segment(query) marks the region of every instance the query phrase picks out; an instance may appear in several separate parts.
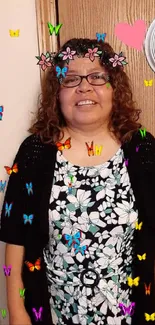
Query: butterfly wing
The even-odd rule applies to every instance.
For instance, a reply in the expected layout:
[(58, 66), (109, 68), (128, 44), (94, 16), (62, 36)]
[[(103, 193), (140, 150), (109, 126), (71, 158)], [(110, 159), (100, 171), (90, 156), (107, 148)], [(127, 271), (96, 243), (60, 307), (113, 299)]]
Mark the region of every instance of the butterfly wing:
[(138, 286), (139, 284), (139, 282), (140, 278), (138, 277), (136, 277), (133, 281), (135, 286)]
[(12, 169), (10, 167), (6, 166), (3, 167), (5, 168), (8, 175), (11, 175), (12, 173)]
[(58, 24), (55, 28), (55, 33), (57, 36), (60, 29), (62, 26), (62, 24)]
[(90, 151), (92, 152), (90, 152), (93, 157), (94, 155), (93, 144), (93, 140), (91, 143), (91, 147)]
[(67, 71), (68, 71), (68, 67), (63, 67), (62, 70), (62, 75), (65, 79), (66, 75)]
[(34, 217), (34, 216), (32, 213), (29, 217), (29, 221), (31, 225)]
[(47, 24), (49, 29), (50, 35), (52, 35), (54, 30), (54, 26), (49, 22)]
[(124, 316), (126, 313), (126, 307), (123, 303), (119, 303), (119, 307), (121, 310)]
[(64, 145), (64, 149), (70, 149), (71, 147), (71, 137), (70, 137), (65, 141)]
[(18, 171), (18, 167), (17, 163), (15, 163), (12, 168), (12, 171), (15, 173), (19, 172)]
[(141, 261), (142, 260), (142, 256), (138, 254), (137, 255), (138, 259)]
[(38, 261), (35, 262), (35, 268), (38, 270), (42, 269), (41, 268), (41, 259), (40, 258), (36, 260)]
[(29, 217), (25, 214), (23, 216), (24, 220), (24, 224), (25, 224), (29, 221)]
[(60, 67), (58, 66), (57, 65), (55, 69), (57, 73), (57, 77), (59, 77), (60, 76), (62, 72), (60, 71), (62, 71)]
[(131, 288), (133, 284), (133, 279), (130, 277), (128, 277), (128, 284)]
[(87, 248), (87, 245), (85, 245), (81, 247), (80, 248), (82, 254), (83, 256)]
[(68, 234), (64, 234), (64, 238), (67, 239), (65, 240), (69, 242), (67, 243), (70, 247), (71, 245), (73, 241), (73, 240), (72, 236)]
[(27, 261), (24, 263), (28, 266), (29, 270), (29, 271), (33, 272), (35, 268), (34, 264), (31, 263)]
[(134, 314), (135, 304), (136, 303), (132, 302), (127, 309), (129, 310), (127, 310), (129, 315), (132, 316)]
[(106, 35), (106, 33), (103, 33), (102, 35), (102, 39), (104, 42)]
[(59, 151), (60, 150), (61, 151), (65, 149), (63, 148), (65, 148), (63, 143), (59, 142), (57, 142), (56, 145)]
[(0, 113), (4, 112), (3, 111), (3, 106), (0, 106)]

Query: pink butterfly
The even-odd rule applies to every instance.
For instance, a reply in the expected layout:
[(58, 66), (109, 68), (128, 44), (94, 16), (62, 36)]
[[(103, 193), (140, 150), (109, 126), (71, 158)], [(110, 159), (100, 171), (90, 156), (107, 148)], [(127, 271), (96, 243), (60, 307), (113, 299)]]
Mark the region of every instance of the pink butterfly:
[(119, 303), (119, 307), (121, 310), (123, 314), (124, 315), (129, 314), (131, 317), (133, 315), (135, 306), (135, 302), (132, 302), (127, 308), (123, 303)]
[(40, 307), (38, 312), (37, 313), (36, 308), (32, 308), (33, 313), (34, 312), (36, 319), (36, 321), (41, 320), (43, 320), (41, 318), (42, 314), (41, 316), (43, 309), (43, 307)]

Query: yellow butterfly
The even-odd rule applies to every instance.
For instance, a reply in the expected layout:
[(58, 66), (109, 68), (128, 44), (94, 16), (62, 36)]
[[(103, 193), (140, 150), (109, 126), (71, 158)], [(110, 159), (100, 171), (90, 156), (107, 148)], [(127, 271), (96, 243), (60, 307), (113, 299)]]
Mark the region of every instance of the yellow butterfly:
[(20, 30), (15, 30), (17, 31), (11, 30), (9, 30), (10, 36), (13, 37), (19, 37), (19, 34)]
[(101, 155), (101, 152), (103, 147), (102, 144), (99, 148), (96, 144), (95, 146), (95, 155)]
[(141, 230), (143, 222), (142, 222), (138, 224), (138, 222), (136, 222), (136, 228), (135, 226), (136, 230)]
[(146, 313), (144, 314), (145, 316), (145, 320), (148, 321), (152, 320), (153, 322), (155, 319), (155, 313), (150, 314)]
[(153, 78), (152, 80), (144, 80), (145, 87), (146, 86), (149, 87), (147, 86), (152, 86), (153, 82)]
[(127, 281), (128, 279), (128, 284), (131, 288), (133, 285), (138, 286), (139, 284), (140, 277), (137, 277), (133, 279), (130, 277), (128, 277)]
[(146, 253), (142, 254), (144, 255), (138, 255), (137, 253), (137, 256), (140, 261), (142, 260), (146, 260)]

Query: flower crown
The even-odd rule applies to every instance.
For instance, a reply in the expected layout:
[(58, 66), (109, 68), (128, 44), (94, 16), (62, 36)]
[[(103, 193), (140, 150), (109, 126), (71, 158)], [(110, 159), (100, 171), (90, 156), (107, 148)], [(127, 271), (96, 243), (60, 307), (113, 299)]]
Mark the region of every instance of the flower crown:
[(99, 47), (92, 46), (92, 48), (88, 48), (86, 45), (85, 49), (83, 46), (83, 52), (87, 52), (85, 53), (81, 53), (71, 49), (70, 47), (67, 47), (65, 51), (61, 51), (57, 53), (55, 52), (47, 52), (45, 56), (42, 52), (41, 56), (36, 56), (36, 58), (40, 61), (36, 64), (40, 65), (42, 70), (44, 71), (49, 67), (54, 66), (56, 66), (61, 62), (67, 61), (66, 62), (68, 66), (70, 60), (74, 60), (74, 55), (75, 55), (80, 58), (80, 57), (84, 57), (88, 58), (93, 62), (95, 59), (95, 57), (99, 57), (103, 65), (104, 65), (115, 68), (116, 67), (124, 67), (124, 65), (129, 64), (125, 61), (126, 57), (122, 55), (124, 54), (121, 52), (118, 54), (115, 53), (113, 54), (106, 51), (102, 51)]

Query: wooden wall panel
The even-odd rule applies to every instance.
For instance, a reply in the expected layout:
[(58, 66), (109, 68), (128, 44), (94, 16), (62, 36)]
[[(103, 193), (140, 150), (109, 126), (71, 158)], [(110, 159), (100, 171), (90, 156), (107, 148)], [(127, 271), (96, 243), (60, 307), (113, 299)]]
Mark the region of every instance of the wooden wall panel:
[[(49, 21), (54, 27), (57, 23), (57, 19), (56, 2), (55, 0), (35, 0), (36, 10), (37, 27), (38, 39), (38, 43), (39, 51), (38, 55), (40, 56), (43, 52), (45, 55), (47, 51), (52, 52), (56, 52), (58, 48), (58, 41), (57, 37), (54, 32), (52, 36), (51, 36), (49, 32), (49, 30), (47, 24)], [(40, 68), (40, 74), (41, 82), (42, 82), (45, 75), (45, 71), (44, 73)]]
[(117, 39), (117, 38), (114, 34), (114, 28), (117, 23), (122, 22), (127, 22), (132, 25), (137, 19), (143, 19), (146, 23), (148, 28), (154, 18), (155, 12), (155, 0), (95, 0), (58, 0), (58, 7), (59, 23), (63, 24), (60, 33), (60, 44), (62, 44), (71, 38), (80, 37), (96, 38), (96, 32), (102, 33), (107, 32), (106, 41), (109, 42), (114, 49), (116, 53), (123, 51), (125, 54), (128, 64), (125, 69), (132, 81), (134, 97), (136, 100), (140, 109), (142, 109), (141, 122), (145, 125), (146, 129), (152, 133), (155, 137), (155, 79), (152, 87), (146, 87), (144, 84), (144, 79), (149, 80), (154, 78), (154, 73), (149, 66), (145, 57), (144, 50), (140, 51), (127, 46)]

